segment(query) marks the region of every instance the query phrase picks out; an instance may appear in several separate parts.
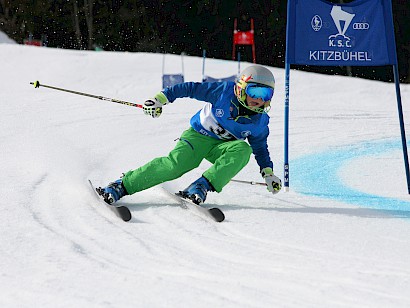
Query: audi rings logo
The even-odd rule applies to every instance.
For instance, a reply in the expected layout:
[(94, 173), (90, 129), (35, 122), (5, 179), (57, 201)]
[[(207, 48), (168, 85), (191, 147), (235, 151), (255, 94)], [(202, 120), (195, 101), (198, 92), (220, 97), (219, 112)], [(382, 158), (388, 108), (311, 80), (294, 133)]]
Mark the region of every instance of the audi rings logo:
[(370, 26), (369, 27), (369, 23), (365, 22), (356, 22), (358, 23), (353, 23), (353, 29), (356, 30), (368, 30)]

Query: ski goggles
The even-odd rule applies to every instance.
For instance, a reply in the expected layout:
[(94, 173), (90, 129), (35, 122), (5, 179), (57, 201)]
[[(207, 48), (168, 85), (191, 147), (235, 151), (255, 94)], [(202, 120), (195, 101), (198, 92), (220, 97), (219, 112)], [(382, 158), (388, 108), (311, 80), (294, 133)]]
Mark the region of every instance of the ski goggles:
[(274, 91), (272, 88), (253, 83), (249, 83), (246, 87), (245, 89), (245, 93), (249, 96), (256, 99), (261, 99), (265, 102), (267, 102), (271, 100), (273, 96)]

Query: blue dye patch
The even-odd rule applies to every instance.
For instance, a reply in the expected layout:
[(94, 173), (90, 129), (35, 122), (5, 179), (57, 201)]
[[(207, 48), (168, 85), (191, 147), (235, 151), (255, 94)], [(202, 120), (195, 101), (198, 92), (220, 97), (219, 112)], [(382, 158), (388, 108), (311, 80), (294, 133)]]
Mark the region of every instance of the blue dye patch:
[[(374, 195), (359, 191), (345, 185), (341, 180), (339, 174), (340, 170), (350, 161), (358, 158), (362, 156), (374, 156), (401, 149), (401, 141), (389, 140), (387, 141), (381, 141), (365, 142), (347, 147), (335, 148), (329, 151), (307, 155), (295, 160), (290, 163), (291, 170), (294, 170), (290, 178), (290, 186), (297, 192), (306, 195), (335, 200), (368, 208), (385, 211), (392, 215), (410, 218), (410, 202), (398, 199)], [(405, 175), (403, 170), (403, 177)]]

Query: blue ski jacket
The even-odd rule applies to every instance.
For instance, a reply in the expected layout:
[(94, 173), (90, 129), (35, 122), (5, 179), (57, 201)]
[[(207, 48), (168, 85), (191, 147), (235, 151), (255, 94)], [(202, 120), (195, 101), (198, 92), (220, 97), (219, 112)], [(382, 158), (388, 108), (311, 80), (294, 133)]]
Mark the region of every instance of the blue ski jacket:
[(185, 82), (165, 89), (162, 91), (171, 103), (178, 98), (188, 97), (206, 102), (205, 106), (200, 110), (191, 118), (190, 123), (194, 130), (204, 135), (214, 138), (228, 141), (240, 139), (243, 140), (247, 139), (252, 149), (258, 164), (261, 169), (268, 167), (273, 168), (273, 164), (270, 158), (267, 143), (267, 138), (269, 134), (269, 117), (266, 113), (247, 116), (239, 116), (239, 103), (234, 93), (234, 82), (205, 82), (201, 83), (193, 82)]

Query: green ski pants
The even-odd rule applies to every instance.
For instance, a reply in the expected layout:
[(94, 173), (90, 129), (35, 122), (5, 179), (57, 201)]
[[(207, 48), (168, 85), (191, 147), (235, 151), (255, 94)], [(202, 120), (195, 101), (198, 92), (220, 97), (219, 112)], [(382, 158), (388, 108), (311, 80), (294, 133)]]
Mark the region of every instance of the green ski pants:
[(123, 178), (123, 183), (128, 193), (132, 194), (149, 188), (164, 182), (173, 180), (198, 167), (203, 159), (209, 160), (213, 165), (202, 174), (210, 182), (217, 192), (221, 192), (222, 188), (248, 163), (252, 150), (250, 146), (243, 140), (224, 141), (205, 136), (197, 132), (192, 128), (187, 129), (189, 130), (184, 131), (174, 149), (170, 152), (168, 156), (156, 158), (144, 165), (134, 170), (127, 172)]

